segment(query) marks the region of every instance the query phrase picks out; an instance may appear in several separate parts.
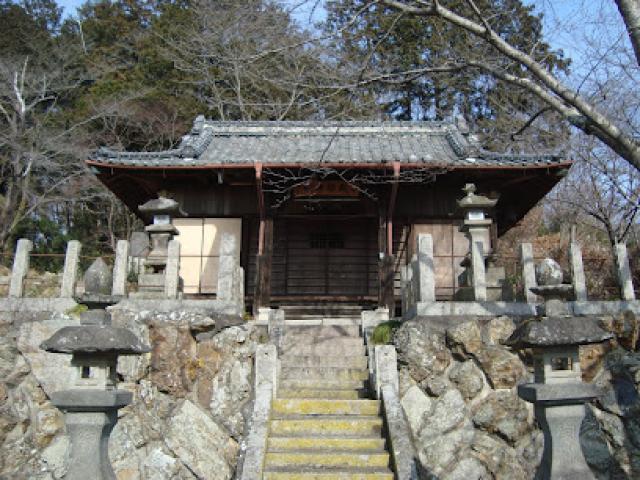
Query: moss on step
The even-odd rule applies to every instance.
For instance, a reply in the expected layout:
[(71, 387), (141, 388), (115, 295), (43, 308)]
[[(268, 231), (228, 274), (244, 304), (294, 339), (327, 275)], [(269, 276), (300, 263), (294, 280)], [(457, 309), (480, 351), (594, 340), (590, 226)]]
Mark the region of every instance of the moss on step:
[(372, 342), (379, 345), (384, 344), (391, 344), (393, 337), (393, 332), (401, 326), (401, 322), (392, 320), (392, 321), (383, 322), (376, 326), (372, 334)]

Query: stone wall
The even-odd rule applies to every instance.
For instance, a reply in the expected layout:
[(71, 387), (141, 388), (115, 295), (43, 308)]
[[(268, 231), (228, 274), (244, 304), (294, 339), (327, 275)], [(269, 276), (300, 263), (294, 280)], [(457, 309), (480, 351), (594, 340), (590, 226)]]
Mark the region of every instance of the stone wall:
[[(542, 454), (542, 433), (536, 426), (531, 405), (519, 399), (515, 386), (528, 380), (531, 370), (526, 359), (512, 353), (500, 343), (512, 333), (515, 323), (508, 316), (482, 320), (477, 318), (463, 319), (450, 328), (437, 327), (430, 318), (420, 318), (404, 323), (394, 334), (400, 368), (400, 397), (411, 428), (420, 466), (420, 478), (446, 480), (502, 479), (507, 480), (533, 479)], [(640, 402), (637, 391), (640, 380), (640, 354), (630, 352), (621, 347), (585, 349), (583, 356), (590, 366), (585, 374), (608, 392), (601, 400), (591, 406), (581, 432), (581, 441), (586, 458), (599, 480), (640, 478)]]
[[(141, 357), (120, 358), (118, 366), (120, 385), (134, 393), (133, 404), (120, 411), (119, 421), (110, 438), (110, 457), (118, 479), (228, 479), (233, 477), (241, 453), (246, 421), (250, 417), (253, 391), (253, 358), (257, 344), (267, 338), (259, 330), (248, 325), (228, 326), (228, 318), (217, 318), (198, 311), (159, 312), (116, 310), (113, 315), (113, 324), (128, 327), (152, 345), (152, 352)], [(71, 313), (41, 314), (17, 322), (14, 315), (0, 318), (0, 478), (49, 480), (61, 478), (65, 474), (68, 440), (64, 432), (63, 415), (47, 400), (52, 392), (66, 388), (70, 381), (69, 356), (45, 353), (38, 348), (40, 343), (61, 327), (80, 323)]]

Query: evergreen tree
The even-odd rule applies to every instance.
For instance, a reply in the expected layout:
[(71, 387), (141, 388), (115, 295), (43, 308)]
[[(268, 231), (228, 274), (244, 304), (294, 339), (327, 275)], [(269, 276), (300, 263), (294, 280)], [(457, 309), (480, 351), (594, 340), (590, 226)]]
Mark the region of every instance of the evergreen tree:
[[(380, 78), (367, 87), (369, 92), (375, 92), (385, 113), (392, 118), (404, 120), (444, 120), (461, 113), (469, 120), (476, 131), (485, 133), (485, 145), (495, 148), (500, 141), (511, 142), (505, 136), (515, 131), (514, 116), (519, 112), (535, 113), (545, 107), (539, 100), (517, 88), (492, 79), (482, 71), (469, 66), (470, 62), (481, 56), (491, 55), (485, 46), (474, 37), (437, 18), (406, 15), (377, 3), (373, 4), (364, 0), (334, 0), (327, 3), (328, 16), (325, 28), (327, 32), (336, 34), (335, 50), (343, 63), (357, 63), (359, 79)], [(519, 0), (481, 0), (480, 5), (490, 12), (492, 25), (504, 38), (524, 49), (530, 50), (552, 70), (565, 70), (569, 65), (560, 52), (553, 52), (543, 39), (541, 19), (532, 14), (532, 7), (526, 6)], [(537, 136), (534, 143), (539, 145), (541, 141), (549, 147), (557, 145), (556, 135)], [(469, 8), (464, 0), (448, 0), (441, 3), (455, 9)], [(507, 70), (516, 66), (503, 65)]]

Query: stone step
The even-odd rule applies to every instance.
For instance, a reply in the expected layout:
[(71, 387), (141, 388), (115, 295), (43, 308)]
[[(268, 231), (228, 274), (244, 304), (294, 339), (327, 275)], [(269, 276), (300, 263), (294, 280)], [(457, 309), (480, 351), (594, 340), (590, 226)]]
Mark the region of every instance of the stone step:
[(360, 327), (353, 325), (322, 325), (318, 326), (289, 326), (285, 330), (285, 338), (293, 337), (297, 338), (301, 336), (308, 336), (326, 338), (360, 337)]
[(342, 316), (344, 315), (359, 316), (363, 309), (360, 305), (336, 304), (325, 303), (321, 304), (295, 305), (282, 305), (278, 308), (285, 312), (286, 317), (291, 317), (299, 315), (310, 314), (330, 316)]
[(389, 469), (363, 468), (347, 468), (343, 467), (333, 468), (326, 467), (319, 469), (306, 468), (302, 470), (298, 467), (293, 469), (289, 467), (271, 467), (266, 469), (263, 476), (264, 480), (394, 480), (394, 475)]
[(325, 389), (303, 388), (298, 388), (284, 389), (280, 388), (277, 393), (278, 398), (285, 399), (297, 398), (300, 399), (340, 399), (349, 400), (364, 399), (368, 398), (368, 393), (366, 389)]
[(354, 400), (300, 399), (275, 399), (272, 404), (272, 410), (275, 418), (287, 415), (378, 415), (380, 411), (380, 402), (377, 400)]
[(333, 449), (342, 451), (347, 450), (351, 451), (364, 450), (368, 450), (372, 451), (385, 449), (385, 441), (383, 438), (371, 437), (353, 438), (337, 437), (323, 437), (303, 436), (301, 437), (270, 437), (268, 440), (268, 450), (308, 450)]
[(349, 348), (357, 348), (364, 345), (364, 338), (357, 336), (353, 336), (327, 337), (310, 332), (304, 335), (288, 335), (285, 333), (281, 339), (281, 347), (285, 348), (291, 345), (318, 346), (325, 346)]
[(351, 390), (358, 391), (365, 388), (365, 380), (339, 380), (333, 379), (329, 380), (290, 378), (289, 379), (281, 378), (279, 385), (279, 390), (304, 389), (341, 390)]
[(311, 356), (289, 355), (280, 356), (281, 366), (288, 366), (311, 367), (317, 366), (330, 367), (359, 368), (366, 369), (368, 366), (367, 356)]
[(288, 379), (326, 380), (359, 380), (363, 381), (368, 379), (369, 375), (369, 371), (363, 368), (355, 369), (351, 368), (329, 367), (303, 367), (281, 366), (280, 373), (281, 380)]
[(343, 467), (376, 467), (383, 468), (389, 466), (389, 454), (385, 452), (374, 451), (342, 452), (326, 451), (304, 452), (298, 452), (286, 451), (282, 452), (268, 451), (265, 457), (265, 468), (272, 466), (296, 466), (308, 468)]
[(314, 326), (355, 326), (359, 328), (361, 324), (361, 317), (341, 316), (336, 316), (328, 317), (320, 315), (303, 315), (305, 316), (300, 316), (285, 318), (285, 324), (287, 327)]
[(345, 338), (343, 339), (335, 339), (332, 341), (324, 341), (320, 343), (282, 343), (280, 351), (282, 356), (294, 355), (301, 356), (365, 356), (365, 347), (362, 338)]
[(380, 436), (382, 431), (382, 419), (378, 416), (333, 416), (311, 417), (302, 416), (297, 418), (293, 417), (282, 419), (275, 419), (270, 421), (270, 434), (276, 436), (309, 435), (343, 436), (358, 437), (369, 435), (373, 435)]

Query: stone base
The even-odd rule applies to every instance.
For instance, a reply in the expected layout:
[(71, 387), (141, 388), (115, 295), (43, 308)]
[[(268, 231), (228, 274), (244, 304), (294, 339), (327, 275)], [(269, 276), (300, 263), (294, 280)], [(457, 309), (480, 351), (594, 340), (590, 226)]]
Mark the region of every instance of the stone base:
[(486, 316), (496, 316), (507, 315), (531, 317), (536, 315), (536, 308), (535, 304), (508, 302), (452, 302), (419, 302), (416, 306), (416, 316), (465, 316), (469, 315)]
[(374, 328), (381, 323), (385, 322), (390, 320), (389, 309), (384, 307), (380, 307), (374, 310), (366, 310), (361, 312), (361, 316), (362, 328), (364, 330), (368, 328)]
[[(454, 300), (459, 301), (468, 301), (470, 302), (475, 301), (474, 288), (466, 286), (468, 287), (461, 287), (455, 292), (454, 296)], [(494, 285), (487, 285), (486, 289), (487, 293), (487, 301), (492, 302), (498, 302), (503, 300), (503, 287)]]
[(140, 274), (138, 278), (138, 283), (139, 289), (143, 289), (151, 291), (156, 290), (164, 290), (165, 281), (165, 277), (164, 273), (147, 273), (143, 274)]
[(52, 393), (51, 398), (52, 404), (63, 411), (86, 412), (99, 412), (119, 409), (131, 403), (132, 397), (132, 393), (125, 390), (76, 389), (78, 390), (69, 390)]
[(167, 297), (164, 291), (153, 291), (141, 290), (137, 292), (131, 292), (129, 295), (130, 298), (137, 299), (166, 299)]

